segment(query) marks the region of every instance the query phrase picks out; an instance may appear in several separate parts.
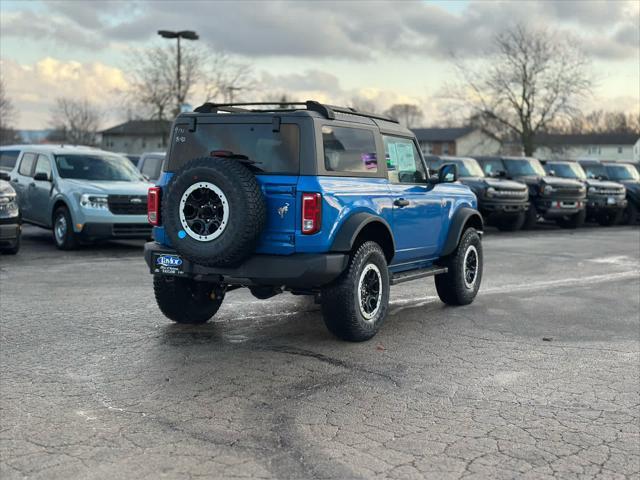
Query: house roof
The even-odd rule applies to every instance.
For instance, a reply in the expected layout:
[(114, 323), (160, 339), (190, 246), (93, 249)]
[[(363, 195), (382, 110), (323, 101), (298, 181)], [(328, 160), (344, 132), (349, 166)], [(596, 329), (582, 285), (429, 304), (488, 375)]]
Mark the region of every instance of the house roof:
[(153, 136), (162, 135), (168, 133), (171, 127), (172, 122), (165, 120), (131, 120), (102, 131), (102, 135), (115, 135), (138, 136)]
[(413, 129), (418, 141), (427, 142), (436, 142), (453, 141), (475, 130), (475, 127), (467, 126), (469, 127), (447, 128), (419, 128)]
[(587, 134), (539, 134), (537, 137), (537, 142), (542, 145), (550, 146), (573, 145), (634, 145), (640, 136), (634, 133), (589, 133)]

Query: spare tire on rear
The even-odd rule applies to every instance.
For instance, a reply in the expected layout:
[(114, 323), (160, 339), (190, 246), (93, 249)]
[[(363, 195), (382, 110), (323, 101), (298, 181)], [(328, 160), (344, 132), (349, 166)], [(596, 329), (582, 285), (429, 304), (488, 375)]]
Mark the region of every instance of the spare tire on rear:
[(169, 184), (163, 200), (162, 215), (165, 231), (175, 249), (186, 258), (196, 263), (208, 266), (231, 266), (239, 263), (253, 253), (259, 236), (264, 228), (266, 220), (266, 207), (265, 200), (259, 185), (253, 173), (237, 159), (220, 157), (207, 157), (191, 160), (175, 173)]

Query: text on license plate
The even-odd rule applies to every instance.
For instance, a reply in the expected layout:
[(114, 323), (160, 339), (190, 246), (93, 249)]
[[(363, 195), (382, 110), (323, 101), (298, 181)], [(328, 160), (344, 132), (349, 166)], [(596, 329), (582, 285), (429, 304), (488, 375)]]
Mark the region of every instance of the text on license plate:
[(152, 265), (151, 269), (153, 273), (168, 275), (184, 275), (184, 263), (182, 259), (179, 255), (173, 254), (154, 253), (152, 259)]

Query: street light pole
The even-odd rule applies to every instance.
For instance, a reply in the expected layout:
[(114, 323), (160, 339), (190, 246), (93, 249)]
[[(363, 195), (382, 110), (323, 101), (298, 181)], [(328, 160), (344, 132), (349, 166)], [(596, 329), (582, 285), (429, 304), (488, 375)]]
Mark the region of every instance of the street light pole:
[(158, 34), (163, 38), (171, 39), (175, 38), (177, 41), (177, 83), (176, 100), (177, 102), (176, 115), (180, 112), (183, 99), (181, 97), (182, 84), (181, 77), (181, 45), (180, 40), (183, 38), (189, 40), (198, 40), (199, 37), (195, 31), (177, 31), (159, 30)]

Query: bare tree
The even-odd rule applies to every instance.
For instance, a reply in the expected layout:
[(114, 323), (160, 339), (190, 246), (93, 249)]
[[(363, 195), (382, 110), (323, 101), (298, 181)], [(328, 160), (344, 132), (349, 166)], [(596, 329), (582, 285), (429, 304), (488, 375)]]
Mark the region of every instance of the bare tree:
[(251, 69), (248, 65), (236, 61), (222, 52), (211, 52), (204, 47), (192, 46), (181, 49), (181, 81), (179, 87), (177, 80), (176, 46), (161, 46), (133, 51), (129, 59), (127, 71), (130, 88), (126, 96), (126, 102), (136, 105), (142, 117), (166, 120), (179, 113), (180, 107), (194, 95), (201, 95), (197, 102), (212, 101), (233, 101), (255, 86)]
[(417, 105), (409, 104), (393, 104), (385, 113), (385, 114), (399, 121), (404, 127), (411, 128), (418, 126), (418, 123), (422, 121), (423, 116), (423, 112)]
[(379, 111), (378, 107), (374, 101), (365, 98), (363, 97), (357, 96), (352, 98), (349, 106), (359, 111), (363, 112), (372, 113), (376, 113)]
[(531, 30), (522, 25), (517, 25), (497, 35), (494, 39), (494, 50), (478, 64), (471, 62), (455, 62), (462, 82), (454, 91), (454, 100), (462, 104), (477, 121), (481, 121), (484, 129), (500, 137), (516, 137), (521, 144), (525, 155), (532, 155), (535, 149), (535, 136), (560, 119), (569, 119), (579, 114), (579, 101), (591, 92), (593, 83), (589, 70), (589, 64), (574, 45), (546, 30)]
[(584, 115), (578, 116), (574, 118), (569, 122), (560, 123), (553, 125), (549, 128), (549, 132), (578, 134), (589, 133), (604, 133), (633, 134), (640, 135), (640, 115), (631, 113), (606, 111), (602, 110), (596, 110)]
[(8, 96), (5, 88), (4, 81), (0, 78), (0, 144), (4, 145), (19, 142), (19, 136), (14, 127), (17, 117), (16, 109)]
[(102, 115), (100, 111), (86, 100), (77, 100), (69, 98), (57, 98), (55, 104), (52, 109), (50, 122), (55, 132), (55, 138), (68, 143), (80, 145), (96, 145), (97, 141), (97, 132), (101, 121)]

